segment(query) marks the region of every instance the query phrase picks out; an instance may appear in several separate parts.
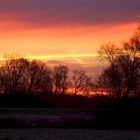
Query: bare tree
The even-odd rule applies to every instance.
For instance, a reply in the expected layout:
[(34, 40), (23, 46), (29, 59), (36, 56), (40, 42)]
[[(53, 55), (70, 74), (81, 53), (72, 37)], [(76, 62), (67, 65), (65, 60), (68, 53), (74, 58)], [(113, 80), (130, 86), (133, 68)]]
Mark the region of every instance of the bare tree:
[(28, 89), (28, 93), (32, 93), (39, 92), (39, 90), (48, 92), (52, 92), (52, 81), (51, 74), (52, 76), (51, 70), (50, 68), (46, 66), (46, 64), (40, 61), (34, 60), (30, 62), (28, 71), (27, 76)]
[(46, 64), (40, 61), (35, 60), (31, 61), (26, 60), (28, 59), (20, 58), (17, 54), (14, 58), (14, 55), (6, 55), (5, 62), (0, 68), (0, 78), (1, 92), (2, 90), (5, 94), (12, 93), (22, 92), (26, 93), (26, 92), (30, 93), (39, 92), (39, 91), (44, 92), (48, 92), (48, 93), (52, 92), (52, 72), (50, 68), (46, 66)]
[(58, 92), (58, 94), (62, 94), (66, 93), (66, 91), (68, 88), (68, 82), (69, 84), (68, 79), (68, 74), (69, 70), (67, 66), (62, 65), (54, 67), (53, 77), (54, 87), (54, 91), (57, 95)]
[(128, 98), (129, 95), (131, 94), (135, 94), (135, 90), (140, 86), (138, 85), (140, 78), (139, 74), (140, 68), (140, 31), (137, 31), (133, 38), (128, 42), (124, 43), (122, 47), (119, 48), (114, 45), (109, 44), (105, 46), (100, 49), (99, 53), (101, 60), (107, 60), (109, 66), (103, 73), (100, 78), (100, 82), (101, 80), (103, 84), (107, 86), (106, 89), (111, 89), (113, 94), (116, 95), (116, 93), (118, 98), (121, 96)]
[(18, 90), (18, 88), (22, 83), (21, 84), (23, 76), (28, 64), (28, 61), (27, 60), (23, 58), (19, 58), (15, 57), (15, 59), (12, 55), (12, 57), (6, 58), (5, 63), (0, 69), (0, 82), (3, 88), (5, 94), (10, 93), (16, 93)]
[(79, 93), (80, 92), (84, 92), (82, 93), (87, 92), (88, 92), (90, 88), (90, 84), (91, 80), (90, 82), (91, 79), (87, 76), (86, 71), (82, 70), (74, 70), (73, 73), (71, 83), (71, 89), (73, 90), (73, 94), (75, 95)]
[(124, 87), (123, 82), (124, 84), (123, 79), (123, 74), (120, 69), (116, 66), (114, 66), (114, 68), (110, 66), (111, 67), (106, 68), (100, 76), (98, 82), (98, 87), (102, 92), (107, 93), (108, 93), (118, 99), (120, 98), (123, 91), (123, 85)]

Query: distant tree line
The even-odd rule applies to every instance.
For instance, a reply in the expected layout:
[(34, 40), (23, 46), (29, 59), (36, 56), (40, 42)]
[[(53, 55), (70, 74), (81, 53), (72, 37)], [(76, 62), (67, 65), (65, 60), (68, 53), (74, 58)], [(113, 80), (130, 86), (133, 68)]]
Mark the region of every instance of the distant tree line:
[(90, 91), (91, 79), (86, 73), (84, 70), (75, 70), (73, 71), (71, 76), (69, 76), (69, 69), (67, 66), (63, 65), (56, 66), (53, 68), (48, 67), (44, 62), (37, 60), (33, 60), (29, 61), (28, 59), (24, 58), (19, 55), (13, 55), (5, 55), (5, 61), (0, 67), (0, 92), (3, 94), (9, 94), (22, 93), (29, 94), (46, 93), (63, 94), (70, 93), (76, 95), (82, 92), (85, 93)]
[(122, 46), (118, 47), (115, 45), (110, 43), (101, 47), (99, 51), (99, 57), (102, 62), (106, 62), (106, 68), (102, 72), (97, 81), (93, 82), (92, 78), (88, 76), (85, 70), (77, 69), (79, 70), (73, 70), (71, 75), (69, 69), (66, 65), (59, 65), (52, 68), (45, 63), (41, 61), (37, 60), (29, 60), (25, 58), (18, 55), (5, 55), (5, 61), (0, 67), (0, 92), (3, 94), (12, 94), (16, 93), (33, 94), (43, 93), (52, 94), (69, 94), (76, 95), (81, 93), (85, 95), (92, 93), (104, 93), (109, 96), (115, 97), (116, 99), (125, 98), (132, 96), (138, 97), (140, 94), (140, 25), (136, 31), (134, 35), (128, 42), (124, 42)]

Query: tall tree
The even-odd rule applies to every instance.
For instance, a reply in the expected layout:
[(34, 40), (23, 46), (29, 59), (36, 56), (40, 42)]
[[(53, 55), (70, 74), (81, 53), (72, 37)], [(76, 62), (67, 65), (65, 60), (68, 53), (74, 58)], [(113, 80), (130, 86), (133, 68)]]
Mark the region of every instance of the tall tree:
[(75, 95), (81, 92), (84, 92), (82, 93), (89, 91), (91, 79), (87, 76), (86, 71), (82, 70), (74, 70), (73, 73), (71, 83), (71, 89), (73, 90), (73, 94)]
[(58, 92), (58, 94), (62, 94), (66, 93), (66, 90), (67, 92), (69, 82), (68, 81), (68, 74), (69, 70), (67, 66), (62, 65), (54, 67), (53, 77), (54, 87), (55, 88), (54, 91), (57, 95)]
[(128, 98), (129, 95), (131, 94), (135, 94), (135, 90), (139, 87), (140, 75), (139, 76), (140, 66), (140, 31), (139, 28), (133, 37), (129, 42), (124, 43), (122, 47), (117, 47), (114, 45), (109, 44), (105, 46), (101, 47), (99, 53), (101, 60), (107, 60), (109, 66), (103, 73), (100, 78), (100, 81), (102, 81), (102, 83), (106, 83), (105, 85), (107, 86), (106, 89), (112, 89), (112, 93), (115, 95), (118, 94), (118, 98), (121, 96)]
[(41, 91), (52, 92), (52, 85), (51, 70), (50, 68), (46, 66), (46, 64), (40, 61), (34, 60), (30, 62), (28, 71), (27, 76), (28, 89), (28, 93), (32, 93)]
[(100, 90), (101, 91), (105, 93), (108, 93), (118, 99), (121, 97), (123, 90), (123, 85), (124, 87), (123, 82), (124, 84), (123, 79), (123, 74), (120, 69), (116, 66), (112, 67), (110, 66), (106, 68), (102, 73), (99, 78), (98, 83), (98, 87)]
[(22, 79), (23, 77), (27, 67), (29, 63), (26, 59), (22, 58), (11, 57), (7, 58), (6, 58), (5, 64), (0, 68), (0, 82), (3, 88), (4, 92), (4, 93), (8, 94), (6, 93), (15, 93), (17, 92), (19, 87), (22, 83)]

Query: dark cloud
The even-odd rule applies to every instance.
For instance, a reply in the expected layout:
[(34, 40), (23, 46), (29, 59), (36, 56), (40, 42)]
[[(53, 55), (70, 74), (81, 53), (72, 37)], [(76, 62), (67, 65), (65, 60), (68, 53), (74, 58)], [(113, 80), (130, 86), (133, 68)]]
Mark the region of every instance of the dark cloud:
[(127, 22), (138, 21), (138, 17), (140, 14), (140, 0), (87, 0), (21, 0), (1, 0), (0, 3), (0, 18), (11, 18), (12, 20), (16, 19), (32, 24), (45, 26), (62, 25), (84, 25), (103, 24), (110, 23)]

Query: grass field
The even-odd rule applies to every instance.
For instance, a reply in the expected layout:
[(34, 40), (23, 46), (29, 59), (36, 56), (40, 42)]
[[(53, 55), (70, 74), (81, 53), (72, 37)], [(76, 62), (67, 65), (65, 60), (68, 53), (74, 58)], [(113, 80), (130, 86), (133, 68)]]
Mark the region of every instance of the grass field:
[(47, 108), (49, 109), (41, 108), (1, 108), (0, 111), (0, 127), (1, 129), (8, 128), (73, 128), (86, 129), (107, 130), (140, 130), (140, 111), (138, 110), (121, 111), (109, 110), (103, 110), (73, 109), (61, 109), (59, 108), (55, 109)]
[[(139, 113), (130, 111), (126, 112), (120, 112), (116, 114), (113, 110), (94, 110), (72, 109), (63, 109), (57, 108), (59, 109), (31, 108), (0, 108), (0, 140), (140, 140), (139, 117)], [(119, 115), (121, 118), (125, 117), (125, 118), (118, 122), (119, 118), (120, 120)], [(123, 124), (123, 121), (126, 119), (126, 115), (128, 120)], [(137, 126), (139, 127), (133, 127), (133, 123)], [(86, 128), (92, 128), (90, 129), (84, 129)]]
[(113, 130), (115, 131), (107, 130), (94, 130), (76, 129), (1, 129), (0, 132), (0, 140), (140, 140), (140, 131), (119, 131)]

